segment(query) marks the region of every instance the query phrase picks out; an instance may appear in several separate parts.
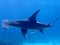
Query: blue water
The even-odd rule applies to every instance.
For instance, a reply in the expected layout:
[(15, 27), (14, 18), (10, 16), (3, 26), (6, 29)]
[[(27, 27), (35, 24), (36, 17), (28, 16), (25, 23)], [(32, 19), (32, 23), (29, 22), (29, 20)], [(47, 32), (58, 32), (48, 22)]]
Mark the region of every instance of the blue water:
[[(0, 0), (0, 45), (2, 45), (6, 44), (7, 45), (7, 44), (12, 45), (60, 45), (60, 0)], [(34, 31), (34, 33), (30, 33), (32, 32), (30, 31), (27, 32), (27, 37), (25, 40), (21, 33), (21, 29), (20, 29), (13, 27), (9, 27), (9, 29), (3, 29), (1, 23), (2, 25), (2, 20), (7, 19), (10, 21), (13, 20), (28, 19), (36, 10), (40, 9), (40, 11), (38, 15), (37, 16), (37, 21), (40, 21), (38, 22), (43, 23), (48, 24), (48, 23), (53, 21), (57, 16), (58, 18), (58, 19), (52, 27), (47, 29), (44, 29), (44, 33), (42, 34), (38, 31)]]

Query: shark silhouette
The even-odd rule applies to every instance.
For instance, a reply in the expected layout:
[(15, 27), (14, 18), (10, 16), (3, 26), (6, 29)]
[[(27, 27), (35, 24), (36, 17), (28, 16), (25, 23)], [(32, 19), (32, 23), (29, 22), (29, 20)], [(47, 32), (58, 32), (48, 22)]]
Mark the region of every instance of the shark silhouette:
[(47, 28), (52, 27), (52, 26), (55, 22), (57, 19), (57, 17), (53, 22), (53, 23), (46, 24), (42, 24), (37, 22), (36, 17), (38, 13), (40, 10), (39, 8), (33, 15), (26, 20), (17, 20), (13, 21), (15, 20), (11, 21), (8, 22), (8, 20), (4, 20), (2, 24), (3, 28), (5, 28), (5, 29), (9, 27), (7, 26), (13, 26), (14, 27), (21, 28), (22, 35), (25, 37), (28, 30), (29, 29), (33, 29), (33, 30), (37, 29), (42, 33), (45, 31), (42, 29)]

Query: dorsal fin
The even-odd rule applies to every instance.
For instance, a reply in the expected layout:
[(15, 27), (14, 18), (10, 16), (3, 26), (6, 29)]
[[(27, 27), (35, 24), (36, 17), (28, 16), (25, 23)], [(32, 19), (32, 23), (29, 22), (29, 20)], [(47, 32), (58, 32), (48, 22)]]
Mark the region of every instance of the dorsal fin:
[(40, 10), (40, 9), (36, 11), (29, 19), (29, 21), (34, 22), (36, 22), (36, 17), (38, 13)]

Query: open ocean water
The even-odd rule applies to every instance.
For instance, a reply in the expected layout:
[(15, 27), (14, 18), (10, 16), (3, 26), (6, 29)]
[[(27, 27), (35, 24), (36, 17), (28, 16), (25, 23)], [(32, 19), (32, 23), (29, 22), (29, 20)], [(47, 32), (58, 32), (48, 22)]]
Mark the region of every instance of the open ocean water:
[[(0, 0), (0, 45), (60, 45), (60, 0)], [(9, 29), (3, 29), (2, 26), (2, 20), (6, 19), (10, 21), (13, 20), (28, 19), (36, 10), (40, 9), (40, 11), (37, 16), (37, 21), (39, 21), (41, 23), (48, 24), (50, 21), (52, 23), (57, 16), (58, 18), (58, 19), (52, 27), (45, 29), (44, 28), (44, 33), (43, 34), (38, 31), (34, 31), (34, 33), (31, 33), (31, 31), (28, 31), (27, 34), (27, 38), (26, 39), (22, 36), (21, 29), (20, 29), (13, 27), (9, 27)]]

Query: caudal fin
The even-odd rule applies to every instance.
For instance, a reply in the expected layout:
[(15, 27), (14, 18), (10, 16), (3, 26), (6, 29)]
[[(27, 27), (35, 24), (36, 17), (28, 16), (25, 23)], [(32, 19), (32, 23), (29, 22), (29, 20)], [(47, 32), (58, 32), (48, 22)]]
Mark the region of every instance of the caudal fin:
[(53, 26), (58, 19), (58, 17), (56, 17), (53, 22), (48, 24), (48, 25)]
[(8, 20), (6, 19), (5, 18), (2, 22), (2, 28), (7, 29), (8, 27)]

